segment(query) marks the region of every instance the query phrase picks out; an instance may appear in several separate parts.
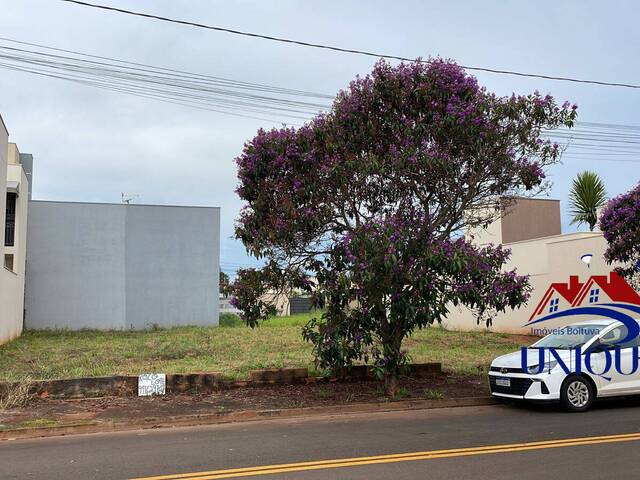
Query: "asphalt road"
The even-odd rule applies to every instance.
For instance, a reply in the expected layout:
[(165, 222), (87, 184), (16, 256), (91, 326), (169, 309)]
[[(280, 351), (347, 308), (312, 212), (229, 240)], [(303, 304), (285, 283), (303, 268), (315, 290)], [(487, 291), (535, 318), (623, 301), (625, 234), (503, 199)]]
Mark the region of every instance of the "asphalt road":
[(620, 478), (638, 478), (640, 455), (640, 399), (599, 404), (592, 411), (582, 414), (568, 414), (553, 408), (502, 406), (459, 408), (281, 420), (203, 427), (85, 435), (44, 439), (0, 442), (0, 479), (123, 479), (165, 476), (195, 480), (227, 478), (292, 479), (394, 479), (532, 479), (566, 477), (585, 479)]

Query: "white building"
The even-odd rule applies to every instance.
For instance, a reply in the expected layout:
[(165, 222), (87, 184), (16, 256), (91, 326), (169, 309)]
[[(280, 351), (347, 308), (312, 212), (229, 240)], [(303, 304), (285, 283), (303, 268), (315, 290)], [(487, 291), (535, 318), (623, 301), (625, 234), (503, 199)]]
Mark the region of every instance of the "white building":
[(0, 344), (8, 341), (20, 335), (23, 329), (24, 311), (25, 269), (27, 230), (27, 220), (28, 202), (31, 190), (30, 181), (32, 166), (32, 159), (30, 155), (20, 153), (16, 145), (8, 143), (8, 131), (0, 115), (0, 224), (4, 230), (3, 240), (0, 244), (0, 259), (2, 263), (0, 270)]
[[(470, 232), (477, 244), (501, 244), (513, 252), (505, 270), (516, 268), (520, 275), (528, 274), (533, 291), (528, 304), (513, 311), (508, 309), (503, 313), (498, 313), (493, 319), (491, 330), (501, 332), (525, 334), (538, 333), (542, 327), (549, 329), (590, 318), (588, 315), (570, 316), (553, 319), (540, 323), (532, 323), (547, 315), (590, 304), (602, 304), (612, 300), (606, 292), (615, 291), (624, 303), (640, 306), (640, 296), (622, 280), (612, 273), (613, 267), (603, 259), (607, 244), (601, 232), (582, 232), (562, 234), (560, 230), (560, 209), (558, 200), (532, 199), (517, 199), (515, 203), (503, 209), (502, 216), (486, 229)], [(472, 312), (464, 308), (452, 308), (445, 322), (446, 327), (464, 330), (484, 328), (484, 325), (478, 325)], [(582, 257), (586, 255), (591, 255), (589, 264)]]

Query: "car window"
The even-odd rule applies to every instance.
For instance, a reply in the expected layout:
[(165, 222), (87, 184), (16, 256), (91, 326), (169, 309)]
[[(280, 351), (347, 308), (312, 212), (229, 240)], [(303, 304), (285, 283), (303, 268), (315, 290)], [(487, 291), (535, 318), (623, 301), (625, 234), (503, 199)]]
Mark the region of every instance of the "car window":
[(636, 337), (624, 343), (618, 343), (627, 336), (627, 328), (624, 326), (619, 326), (608, 332), (601, 337), (600, 340), (601, 343), (612, 347), (618, 346), (621, 348), (631, 348), (636, 346), (640, 346), (640, 338)]
[(601, 330), (606, 328), (608, 325), (594, 324), (586, 325), (572, 325), (563, 327), (548, 335), (532, 345), (535, 348), (554, 348), (561, 349), (576, 348), (583, 345), (595, 336), (599, 334)]

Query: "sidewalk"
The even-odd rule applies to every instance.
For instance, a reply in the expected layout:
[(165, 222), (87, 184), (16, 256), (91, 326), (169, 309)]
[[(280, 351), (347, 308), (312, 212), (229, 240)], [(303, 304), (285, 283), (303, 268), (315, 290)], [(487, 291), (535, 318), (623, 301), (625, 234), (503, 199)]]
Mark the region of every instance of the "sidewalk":
[(175, 394), (158, 397), (110, 397), (63, 400), (36, 398), (27, 408), (0, 412), (0, 439), (45, 436), (85, 432), (179, 425), (193, 425), (253, 420), (268, 417), (297, 416), (313, 414), (408, 409), (491, 403), (483, 377), (446, 374), (420, 379), (402, 379), (397, 396), (392, 399), (385, 397), (380, 383), (371, 381), (341, 382), (301, 385), (279, 385), (239, 388), (198, 395)]

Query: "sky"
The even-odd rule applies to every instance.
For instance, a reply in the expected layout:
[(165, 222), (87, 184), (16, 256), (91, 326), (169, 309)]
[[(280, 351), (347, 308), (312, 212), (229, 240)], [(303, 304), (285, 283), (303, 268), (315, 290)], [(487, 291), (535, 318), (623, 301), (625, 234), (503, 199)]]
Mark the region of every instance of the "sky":
[[(34, 199), (103, 202), (121, 202), (121, 192), (139, 195), (134, 203), (221, 206), (221, 267), (228, 272), (257, 262), (246, 256), (242, 244), (232, 238), (234, 220), (242, 204), (234, 192), (236, 182), (234, 159), (259, 128), (279, 127), (292, 119), (255, 120), (184, 107), (0, 68), (0, 113), (20, 151), (34, 154)], [(640, 3), (632, 1), (455, 1), (309, 1), (95, 0), (104, 4), (235, 29), (408, 57), (442, 56), (466, 65), (599, 80), (640, 84), (640, 31), (637, 27)], [(355, 77), (369, 72), (377, 59), (261, 40), (112, 13), (51, 0), (0, 0), (0, 37), (181, 70), (333, 95)], [(579, 105), (579, 121), (632, 125), (640, 125), (640, 90), (588, 85), (474, 72), (480, 83), (500, 95), (523, 94), (536, 90)], [(561, 200), (563, 232), (576, 230), (567, 212), (567, 198), (572, 179), (583, 169), (595, 170), (604, 180), (610, 197), (626, 191), (640, 180), (639, 164), (575, 153), (548, 171), (553, 184), (549, 197)]]

